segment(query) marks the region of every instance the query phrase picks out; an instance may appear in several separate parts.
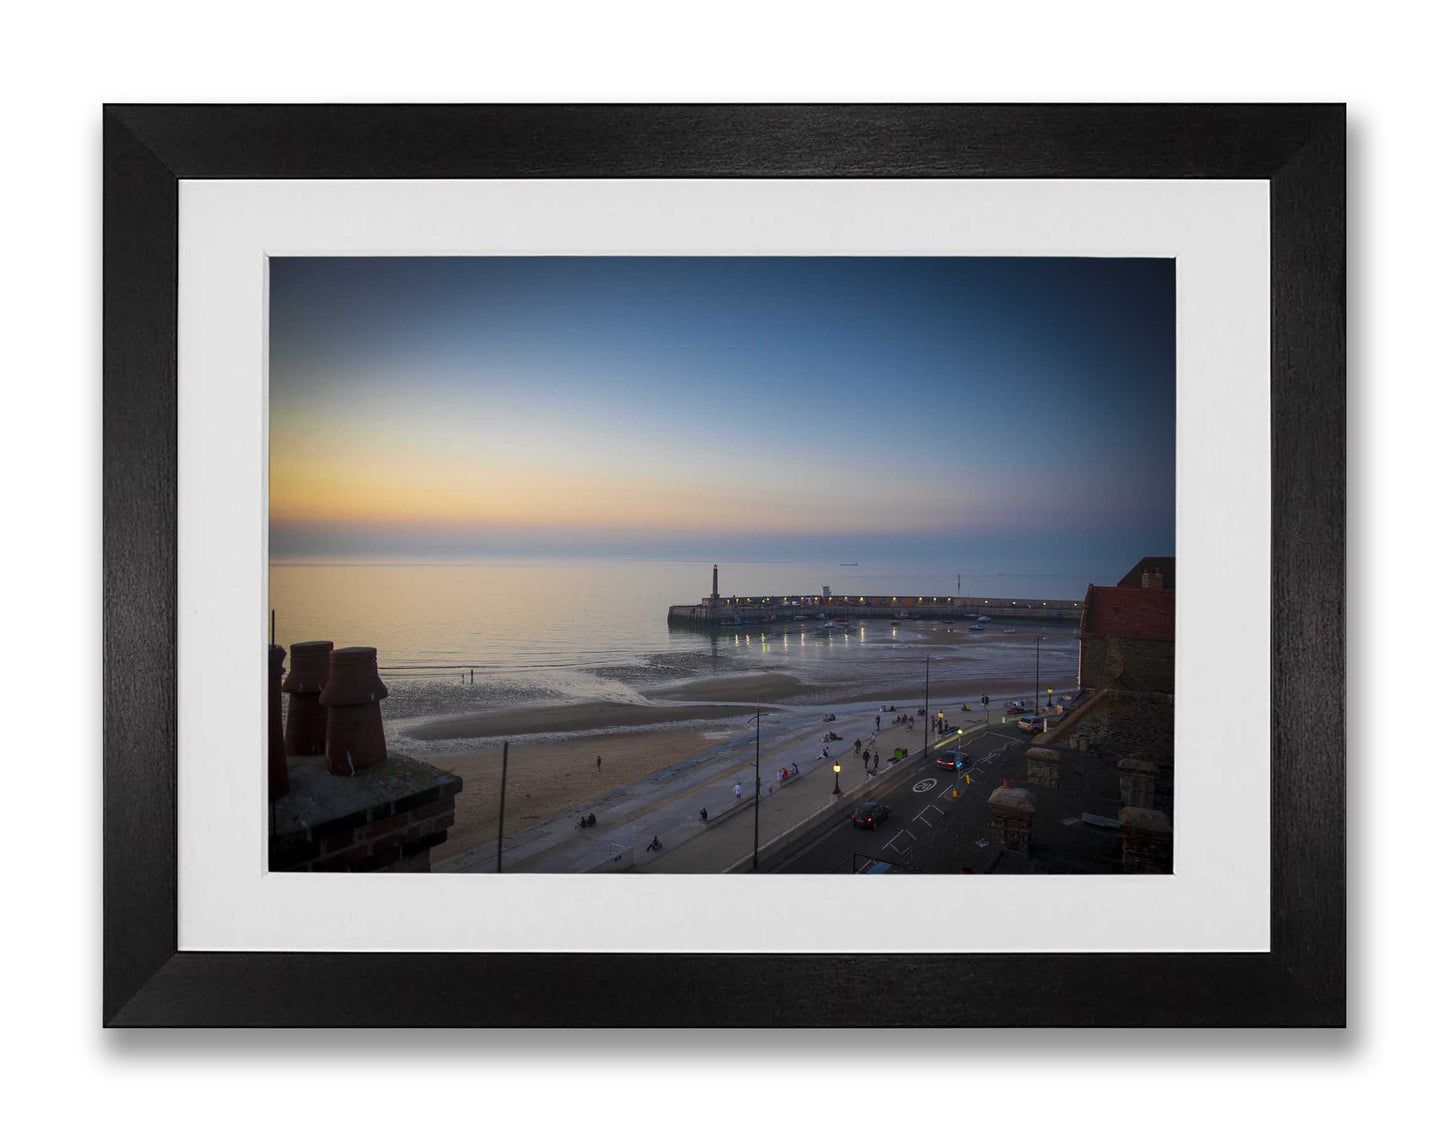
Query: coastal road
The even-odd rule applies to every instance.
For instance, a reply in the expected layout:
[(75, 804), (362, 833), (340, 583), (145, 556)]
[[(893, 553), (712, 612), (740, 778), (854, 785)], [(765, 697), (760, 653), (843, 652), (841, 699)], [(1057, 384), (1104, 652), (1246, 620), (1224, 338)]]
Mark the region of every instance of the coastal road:
[[(768, 871), (786, 873), (850, 873), (868, 857), (926, 871), (955, 872), (957, 867), (935, 868), (945, 860), (939, 854), (954, 852), (942, 846), (957, 839), (961, 831), (977, 822), (982, 832), (988, 821), (987, 795), (1003, 781), (1005, 769), (1015, 769), (1028, 743), (1025, 733), (996, 729), (982, 732), (965, 741), (965, 749), (974, 762), (966, 772), (956, 774), (928, 764), (902, 774), (898, 780), (870, 796), (890, 806), (890, 818), (876, 831), (863, 831), (848, 820), (854, 804), (840, 808), (837, 814), (768, 866)], [(951, 797), (956, 787), (959, 798)]]

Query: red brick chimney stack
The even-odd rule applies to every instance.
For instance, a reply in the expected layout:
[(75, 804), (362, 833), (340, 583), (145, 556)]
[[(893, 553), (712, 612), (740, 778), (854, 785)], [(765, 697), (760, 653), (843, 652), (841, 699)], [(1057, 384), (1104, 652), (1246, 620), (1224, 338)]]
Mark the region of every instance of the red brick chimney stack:
[(273, 802), (287, 794), (289, 790), (285, 743), (282, 722), (282, 709), (281, 704), (283, 671), (286, 653), (283, 647), (271, 644), (269, 648), (268, 701), (268, 751), (269, 801)]
[(335, 775), (353, 775), (386, 760), (386, 747), (379, 703), (389, 692), (378, 676), (375, 647), (348, 647), (331, 651), (328, 678), (318, 700), (327, 710), (325, 747), (330, 772)]
[(332, 641), (307, 641), (293, 644), (291, 648), (291, 670), (280, 688), (291, 696), (285, 727), (285, 754), (303, 756), (324, 754), (326, 745), (327, 710), (319, 701), (319, 695), (327, 683), (330, 655), (334, 647)]

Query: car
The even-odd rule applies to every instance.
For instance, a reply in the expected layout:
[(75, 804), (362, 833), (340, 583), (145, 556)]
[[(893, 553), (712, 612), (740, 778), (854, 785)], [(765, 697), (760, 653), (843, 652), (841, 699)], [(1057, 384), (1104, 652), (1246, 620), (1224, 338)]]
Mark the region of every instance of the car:
[(1022, 707), (1015, 706), (1011, 706), (1005, 709), (1005, 715), (1023, 715), (1025, 711)]
[(971, 764), (969, 755), (953, 752), (940, 752), (935, 759), (935, 766), (942, 769), (955, 771), (967, 769)]
[(1018, 722), (1018, 726), (1027, 731), (1042, 731), (1045, 723), (1043, 716), (1023, 716)]
[(850, 815), (850, 819), (855, 827), (869, 829), (876, 829), (880, 823), (887, 820), (890, 812), (888, 806), (881, 802), (870, 800), (859, 805)]

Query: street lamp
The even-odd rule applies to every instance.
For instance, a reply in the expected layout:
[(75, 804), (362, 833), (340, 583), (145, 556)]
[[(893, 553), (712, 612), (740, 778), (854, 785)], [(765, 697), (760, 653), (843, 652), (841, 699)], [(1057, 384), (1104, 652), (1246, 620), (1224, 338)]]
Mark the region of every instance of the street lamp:
[(1052, 709), (1052, 695), (1054, 691), (1052, 687), (1047, 688), (1049, 708)]
[(1036, 635), (1036, 678), (1035, 695), (1033, 703), (1034, 710), (1037, 711), (1039, 695), (1040, 676), (1039, 671), (1039, 648), (1041, 644), (1042, 634)]
[[(925, 708), (925, 719), (927, 722), (928, 716), (928, 710), (930, 706), (929, 699), (931, 684), (931, 655), (926, 655)], [(930, 743), (929, 736), (925, 731), (923, 743), (921, 750), (926, 753)]]
[(841, 763), (835, 761), (833, 765), (833, 770), (835, 777), (835, 785), (832, 793), (836, 796), (842, 794), (839, 786), (841, 770)]

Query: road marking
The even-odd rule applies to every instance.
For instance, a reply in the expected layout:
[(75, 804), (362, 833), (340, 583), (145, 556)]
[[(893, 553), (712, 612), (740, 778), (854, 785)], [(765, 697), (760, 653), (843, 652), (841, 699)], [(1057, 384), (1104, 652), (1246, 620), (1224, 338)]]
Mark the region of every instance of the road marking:
[(912, 790), (916, 793), (925, 793), (936, 786), (937, 780), (933, 779), (924, 779), (914, 784)]
[[(884, 848), (897, 848), (894, 844), (900, 836), (906, 834), (912, 839), (917, 840), (913, 834), (905, 829), (903, 829), (885, 844)], [(896, 850), (901, 853), (903, 850)]]

